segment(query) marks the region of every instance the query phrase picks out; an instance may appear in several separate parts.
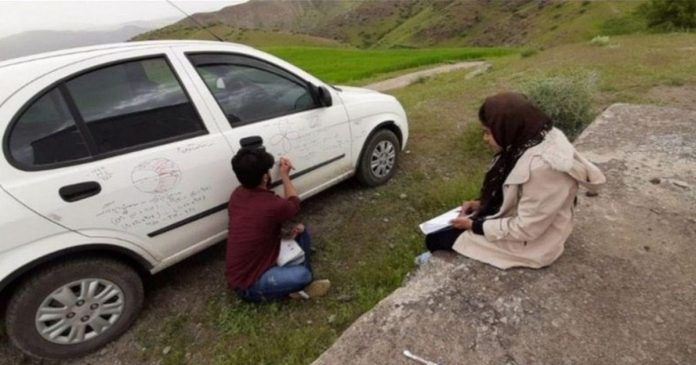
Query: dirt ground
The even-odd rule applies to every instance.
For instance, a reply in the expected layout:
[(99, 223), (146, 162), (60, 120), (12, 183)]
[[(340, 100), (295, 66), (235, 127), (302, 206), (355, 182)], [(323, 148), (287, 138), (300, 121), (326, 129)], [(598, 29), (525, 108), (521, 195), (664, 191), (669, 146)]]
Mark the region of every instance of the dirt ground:
[(465, 69), (471, 69), (471, 77), (486, 71), (491, 65), (485, 62), (478, 61), (476, 62), (462, 62), (449, 65), (445, 65), (406, 74), (390, 79), (363, 86), (366, 88), (382, 92), (407, 86), (433, 76), (444, 73)]

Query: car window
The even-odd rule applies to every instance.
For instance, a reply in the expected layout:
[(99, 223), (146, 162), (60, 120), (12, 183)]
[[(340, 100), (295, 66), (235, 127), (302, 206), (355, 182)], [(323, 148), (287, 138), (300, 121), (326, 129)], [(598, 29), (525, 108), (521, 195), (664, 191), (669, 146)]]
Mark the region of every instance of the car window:
[(191, 102), (164, 57), (127, 62), (103, 68), (84, 74), (66, 82), (66, 86), (100, 153), (104, 153), (163, 140), (205, 130)]
[(89, 157), (89, 152), (86, 144), (65, 102), (58, 89), (54, 88), (53, 90), (45, 94), (28, 107), (19, 118), (12, 129), (9, 139), (10, 152), (14, 160), (26, 166), (35, 166), (70, 161)]
[(232, 126), (239, 125), (307, 110), (316, 107), (315, 103), (305, 83), (295, 76), (281, 69), (262, 61), (235, 55), (212, 55), (207, 54), (189, 56), (199, 74), (223, 110)]

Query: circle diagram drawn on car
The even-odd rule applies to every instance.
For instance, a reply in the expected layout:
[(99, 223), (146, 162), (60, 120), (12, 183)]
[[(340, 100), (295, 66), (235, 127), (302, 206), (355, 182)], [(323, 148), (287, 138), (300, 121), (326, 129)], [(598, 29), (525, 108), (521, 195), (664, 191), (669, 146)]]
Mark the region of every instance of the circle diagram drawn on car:
[(174, 188), (181, 178), (181, 170), (175, 162), (165, 158), (158, 158), (145, 161), (136, 166), (133, 170), (131, 175), (131, 179), (134, 187), (143, 192), (153, 194), (164, 193), (169, 191)]

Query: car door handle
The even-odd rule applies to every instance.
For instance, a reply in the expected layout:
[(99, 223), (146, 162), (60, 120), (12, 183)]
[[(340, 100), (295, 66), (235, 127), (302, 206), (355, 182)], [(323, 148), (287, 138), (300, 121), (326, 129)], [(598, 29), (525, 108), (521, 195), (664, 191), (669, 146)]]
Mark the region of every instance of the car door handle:
[(101, 186), (98, 182), (92, 181), (87, 182), (83, 182), (62, 187), (59, 189), (59, 193), (62, 199), (67, 202), (73, 202), (77, 201), (99, 194), (101, 191)]

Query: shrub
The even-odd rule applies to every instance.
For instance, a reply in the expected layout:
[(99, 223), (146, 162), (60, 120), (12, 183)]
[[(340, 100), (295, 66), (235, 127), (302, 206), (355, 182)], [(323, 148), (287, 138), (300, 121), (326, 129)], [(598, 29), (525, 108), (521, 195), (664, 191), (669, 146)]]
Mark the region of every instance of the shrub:
[(646, 18), (648, 26), (655, 29), (668, 31), (696, 29), (696, 0), (651, 0), (640, 5), (637, 12)]
[(592, 106), (592, 96), (597, 87), (596, 74), (592, 73), (574, 73), (565, 75), (545, 76), (537, 76), (522, 83), (521, 89), (530, 99), (535, 104), (553, 119), (555, 126), (563, 131), (571, 140), (578, 136), (583, 129), (591, 122), (593, 117)]
[(590, 43), (593, 45), (600, 46), (606, 46), (609, 44), (610, 40), (609, 36), (595, 36), (591, 41)]
[(539, 51), (539, 49), (537, 48), (525, 48), (520, 54), (522, 58), (530, 57), (537, 54)]
[(647, 26), (644, 18), (634, 13), (630, 13), (623, 16), (612, 18), (605, 21), (600, 25), (601, 33), (607, 35), (618, 35), (636, 33), (645, 31)]

